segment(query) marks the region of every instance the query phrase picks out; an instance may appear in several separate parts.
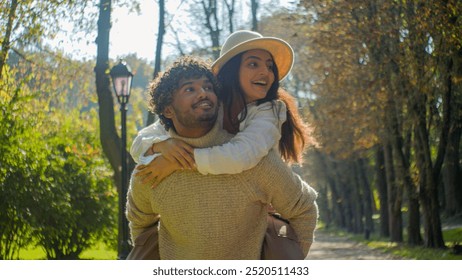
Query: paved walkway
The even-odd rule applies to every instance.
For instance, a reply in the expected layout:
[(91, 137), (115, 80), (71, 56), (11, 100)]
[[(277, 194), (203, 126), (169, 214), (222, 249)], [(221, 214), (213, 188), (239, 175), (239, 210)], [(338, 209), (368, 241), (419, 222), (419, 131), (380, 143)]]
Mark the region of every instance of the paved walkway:
[(336, 236), (323, 231), (316, 231), (316, 239), (311, 248), (307, 259), (312, 260), (382, 260), (401, 259), (395, 256), (372, 249), (361, 243), (351, 240), (346, 237)]

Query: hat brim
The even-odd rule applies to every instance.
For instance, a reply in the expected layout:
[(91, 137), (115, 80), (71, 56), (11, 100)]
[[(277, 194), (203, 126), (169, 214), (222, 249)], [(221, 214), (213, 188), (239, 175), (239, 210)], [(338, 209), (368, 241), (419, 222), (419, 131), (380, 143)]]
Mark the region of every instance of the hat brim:
[(212, 70), (215, 76), (217, 75), (221, 68), (232, 58), (238, 54), (249, 50), (258, 49), (262, 49), (268, 51), (272, 56), (274, 61), (277, 66), (279, 73), (279, 81), (283, 80), (288, 74), (293, 67), (294, 59), (294, 53), (292, 49), (289, 44), (282, 40), (277, 38), (269, 37), (265, 37), (261, 38), (257, 38), (249, 40), (237, 45), (233, 48), (219, 57), (212, 65)]

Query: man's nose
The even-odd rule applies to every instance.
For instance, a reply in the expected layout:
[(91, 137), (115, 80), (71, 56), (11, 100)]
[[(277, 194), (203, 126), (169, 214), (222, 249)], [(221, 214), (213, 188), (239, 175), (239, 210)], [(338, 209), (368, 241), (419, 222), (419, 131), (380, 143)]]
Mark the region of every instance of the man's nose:
[(205, 97), (207, 92), (207, 90), (205, 88), (201, 87), (198, 92), (198, 97)]

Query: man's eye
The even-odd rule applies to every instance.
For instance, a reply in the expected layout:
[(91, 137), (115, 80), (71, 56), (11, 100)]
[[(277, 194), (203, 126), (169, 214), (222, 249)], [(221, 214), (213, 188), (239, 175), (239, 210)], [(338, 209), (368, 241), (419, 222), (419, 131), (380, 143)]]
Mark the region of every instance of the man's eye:
[(258, 66), (256, 62), (250, 62), (248, 65), (251, 67), (257, 67)]

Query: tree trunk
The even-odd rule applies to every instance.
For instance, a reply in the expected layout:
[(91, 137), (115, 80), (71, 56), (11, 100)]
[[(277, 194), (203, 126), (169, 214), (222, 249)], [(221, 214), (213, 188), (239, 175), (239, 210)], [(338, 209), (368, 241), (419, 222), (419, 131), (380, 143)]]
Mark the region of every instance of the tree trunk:
[(359, 174), (360, 172), (358, 167), (357, 160), (353, 160), (355, 161), (350, 161), (348, 165), (352, 171), (347, 173), (351, 175), (351, 179), (348, 180), (349, 184), (349, 188), (351, 188), (353, 196), (352, 195), (351, 203), (353, 206), (354, 211), (353, 215), (354, 219), (354, 225), (353, 232), (358, 233), (364, 233), (364, 223), (363, 219), (364, 215), (363, 195), (361, 192), (362, 187), (361, 186), (361, 182), (359, 178)]
[(400, 189), (407, 191), (408, 201), (408, 244), (411, 245), (418, 245), (422, 244), (422, 240), (420, 232), (420, 220), (419, 203), (417, 191), (412, 181), (410, 173), (410, 167), (409, 160), (406, 156), (403, 138), (398, 127), (399, 125), (397, 118), (398, 114), (398, 110), (396, 102), (393, 103), (391, 110), (389, 113), (391, 122), (390, 129), (392, 129), (391, 135), (392, 139), (393, 153), (395, 165), (395, 173), (397, 177), (396, 182)]
[(202, 0), (201, 3), (204, 11), (205, 17), (205, 27), (208, 29), (212, 44), (212, 50), (214, 59), (218, 58), (220, 54), (220, 30), (217, 12), (217, 0), (208, 0), (206, 5), (205, 0)]
[(342, 199), (344, 202), (346, 222), (346, 227), (349, 232), (358, 233), (362, 231), (361, 224), (361, 214), (360, 203), (356, 203), (359, 201), (358, 194), (358, 187), (355, 182), (355, 178), (356, 174), (355, 172), (354, 165), (350, 164), (347, 160), (343, 160), (338, 163), (337, 177), (339, 178), (339, 183)]
[(380, 205), (380, 235), (383, 237), (390, 237), (389, 220), (388, 202), (387, 183), (385, 166), (384, 153), (383, 146), (379, 145), (376, 149), (376, 167), (375, 165), (376, 173), (376, 181), (378, 190)]
[(457, 127), (455, 124), (451, 129), (448, 141), (448, 148), (447, 148), (443, 172), (444, 184), (445, 202), (445, 213), (447, 217), (451, 217), (456, 215), (462, 212), (462, 190), (461, 171), (459, 162), (460, 156), (459, 149), (462, 131), (461, 127)]
[(251, 4), (252, 18), (252, 31), (258, 31), (258, 22), (257, 15), (258, 5), (257, 0), (251, 0)]
[(3, 69), (8, 57), (8, 53), (11, 47), (10, 43), (12, 30), (13, 30), (14, 20), (16, 16), (16, 10), (18, 6), (18, 1), (16, 0), (12, 0), (10, 8), (9, 7), (8, 20), (7, 25), (5, 29), (5, 33), (2, 39), (1, 49), (0, 54), (0, 81), (3, 77)]
[[(408, 82), (410, 91), (415, 94), (409, 99), (409, 109), (416, 129), (415, 138), (418, 143), (417, 147), (421, 149), (415, 153), (420, 153), (420, 158), (424, 160), (420, 165), (421, 178), (425, 178), (425, 183), (424, 188), (420, 190), (420, 195), (424, 214), (425, 224), (425, 245), (428, 247), (440, 248), (445, 246), (442, 235), (437, 184), (444, 158), (449, 128), (450, 112), (449, 101), (450, 103), (450, 89), (441, 94), (443, 114), (439, 131), (439, 139), (436, 158), (433, 165), (430, 143), (430, 127), (427, 121), (428, 114), (427, 109), (429, 101), (423, 86), (414, 87), (411, 82)], [(425, 50), (428, 44), (426, 42), (428, 33), (417, 27), (421, 24), (415, 20), (416, 13), (425, 7), (426, 3), (422, 2), (408, 1), (405, 7), (405, 14), (408, 22), (409, 36), (411, 42), (410, 47), (410, 51), (416, 64), (416, 73), (417, 83), (422, 85), (428, 82), (425, 71), (425, 67), (428, 57)], [(453, 66), (449, 64), (448, 69)]]
[(319, 212), (320, 220), (321, 220), (325, 223), (325, 227), (328, 229), (332, 222), (332, 208), (328, 198), (329, 198), (329, 187), (327, 183), (323, 183), (325, 184), (320, 184), (318, 187), (318, 196), (317, 203), (319, 208)]
[[(125, 204), (123, 200), (125, 191), (128, 186), (123, 186), (122, 179), (122, 158), (121, 154), (122, 144), (121, 138), (117, 134), (115, 123), (114, 100), (110, 89), (111, 85), (109, 75), (109, 39), (111, 24), (111, 0), (100, 0), (98, 24), (98, 33), (96, 41), (97, 47), (97, 53), (95, 70), (96, 84), (96, 88), (98, 97), (100, 130), (100, 139), (103, 151), (109, 162), (114, 172), (114, 178), (119, 194), (119, 224), (118, 229), (119, 237), (118, 252), (120, 258), (124, 258), (128, 255), (130, 248), (128, 235), (124, 237), (122, 233), (127, 231), (128, 224), (123, 211)], [(129, 155), (128, 160), (129, 160), (127, 173), (130, 174), (134, 166), (133, 160)], [(126, 152), (127, 156), (130, 153)]]
[(419, 195), (416, 188), (417, 187), (412, 184), (406, 186), (408, 195), (409, 202), (408, 211), (408, 244), (412, 246), (418, 245), (422, 245), (423, 243), (422, 237), (420, 231), (421, 226), (420, 219), (421, 219), (420, 214), (420, 210)]
[(338, 174), (338, 164), (334, 162), (330, 162), (328, 166), (331, 176), (333, 179), (333, 184), (331, 184), (333, 195), (333, 202), (336, 206), (337, 211), (335, 211), (337, 220), (337, 224), (342, 228), (348, 229), (350, 225), (351, 215), (351, 210), (350, 210), (346, 193), (347, 192), (342, 184), (341, 180)]
[(235, 0), (231, 0), (231, 4), (230, 2), (229, 4), (227, 0), (224, 0), (224, 2), (227, 8), (228, 14), (228, 25), (230, 34), (234, 32), (234, 26), (233, 22), (235, 9)]
[(419, 150), (415, 152), (420, 154), (420, 156), (423, 162), (419, 164), (421, 176), (425, 183), (422, 187), (420, 196), (421, 198), (424, 215), (425, 241), (425, 247), (440, 248), (445, 247), (442, 235), (440, 215), (439, 210), (437, 186), (433, 171), (428, 136), (425, 124), (425, 114), (422, 114), (418, 127), (416, 127), (417, 131), (417, 138)]
[[(153, 79), (155, 79), (160, 71), (161, 70), (162, 54), (163, 40), (165, 33), (165, 0), (159, 0), (159, 15), (158, 34), (156, 48), (155, 62), (153, 75)], [(146, 126), (150, 125), (151, 124), (156, 120), (156, 115), (149, 111), (146, 113), (148, 114)]]
[(115, 123), (114, 102), (111, 90), (111, 83), (109, 75), (109, 39), (111, 24), (110, 20), (111, 10), (111, 0), (100, 0), (100, 10), (98, 22), (98, 33), (96, 41), (97, 47), (97, 53), (95, 70), (96, 82), (96, 87), (98, 98), (99, 111), (100, 129), (100, 139), (103, 150), (109, 161), (114, 171), (114, 175), (116, 178), (116, 183), (120, 189), (119, 183), (121, 162), (120, 153), (121, 141), (117, 134)]
[(342, 228), (345, 228), (345, 213), (342, 200), (339, 193), (338, 186), (336, 182), (335, 169), (334, 165), (328, 162), (328, 160), (325, 155), (320, 153), (321, 152), (315, 151), (319, 163), (321, 164), (322, 168), (325, 172), (324, 174), (326, 182), (330, 191), (330, 204), (332, 208), (330, 218), (336, 225)]
[(393, 154), (391, 145), (388, 144), (384, 146), (384, 155), (386, 174), (387, 181), (388, 205), (389, 216), (390, 240), (393, 242), (403, 242), (402, 224), (401, 199), (399, 187), (395, 180), (395, 174), (393, 162)]
[(462, 213), (462, 177), (460, 165), (460, 150), (459, 150), (462, 132), (462, 85), (458, 82), (454, 82), (455, 77), (462, 77), (462, 49), (458, 49), (452, 56), (453, 65), (452, 70), (448, 72), (447, 82), (447, 86), (451, 93), (453, 102), (450, 104), (452, 112), (450, 130), (449, 128), (448, 142), (443, 172), (445, 191), (445, 196), (446, 200), (445, 211), (446, 215), (450, 217)]
[(365, 238), (368, 239), (371, 233), (374, 232), (374, 226), (372, 217), (373, 215), (372, 204), (373, 199), (370, 185), (366, 174), (370, 173), (367, 171), (368, 165), (364, 159), (359, 159), (358, 165), (359, 176), (362, 188), (364, 215), (365, 222), (364, 229)]

